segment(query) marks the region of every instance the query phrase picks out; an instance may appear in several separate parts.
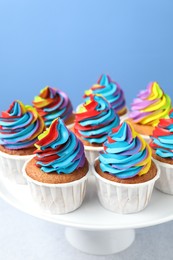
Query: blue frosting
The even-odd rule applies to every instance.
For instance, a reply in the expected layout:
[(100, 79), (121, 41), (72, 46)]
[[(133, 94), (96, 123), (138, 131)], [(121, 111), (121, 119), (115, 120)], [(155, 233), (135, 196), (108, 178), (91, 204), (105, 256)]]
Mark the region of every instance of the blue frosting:
[(20, 149), (32, 147), (37, 140), (37, 136), (44, 130), (44, 123), (42, 119), (41, 119), (35, 109), (29, 106), (24, 106), (23, 102), (18, 101), (14, 101), (11, 105), (8, 111), (4, 112), (2, 112), (2, 114), (0, 118), (0, 145), (2, 145), (8, 149)]
[(47, 86), (40, 93), (40, 95), (35, 97), (33, 103), (34, 107), (36, 108), (38, 112), (43, 118), (47, 127), (49, 127), (53, 120), (59, 117), (65, 121), (72, 115), (73, 108), (71, 102), (68, 97), (63, 91), (55, 89), (51, 87)]
[(110, 133), (107, 140), (104, 144), (104, 152), (101, 152), (99, 156), (101, 170), (117, 177), (121, 179), (131, 178), (139, 174), (141, 175), (147, 172), (151, 164), (151, 158), (149, 158), (150, 152), (150, 148), (143, 139), (132, 130), (132, 126), (125, 122), (119, 127), (119, 129), (114, 132)]
[(173, 109), (172, 109), (169, 114), (169, 118), (165, 119), (161, 119), (157, 127), (154, 128), (153, 134), (151, 137), (151, 141), (150, 146), (155, 150), (157, 155), (163, 158), (169, 158), (173, 159)]
[(45, 132), (42, 137), (39, 137), (40, 140), (36, 143), (36, 147), (39, 147), (36, 151), (36, 155), (37, 165), (42, 168), (40, 169), (46, 173), (57, 172), (58, 174), (62, 173), (69, 174), (79, 168), (84, 166), (85, 162), (85, 157), (83, 144), (77, 138), (72, 132), (68, 130), (61, 119), (57, 119), (52, 122), (50, 129)]
[[(124, 94), (122, 90), (118, 84), (110, 79), (110, 77), (104, 74), (99, 78), (98, 85), (94, 85), (93, 86), (91, 89), (93, 94), (99, 94), (104, 96), (112, 106), (115, 111), (117, 112), (125, 108), (125, 101)], [(86, 100), (88, 99), (87, 94), (87, 90), (85, 93)], [(99, 85), (103, 87), (102, 88), (96, 87)]]
[[(76, 129), (78, 135), (82, 137), (82, 139), (87, 141), (90, 143), (95, 143), (102, 144), (106, 139), (107, 135), (111, 130), (113, 128), (118, 126), (120, 122), (119, 116), (118, 116), (108, 102), (101, 96), (93, 95), (91, 98), (90, 96), (91, 102), (89, 105), (85, 105), (86, 111), (87, 109), (86, 114), (89, 114), (89, 117), (85, 117), (85, 112), (81, 113), (81, 117), (78, 121), (78, 119), (76, 116), (75, 131)], [(96, 103), (95, 109), (91, 108), (92, 103), (92, 101), (94, 105)], [(97, 111), (97, 115), (93, 115), (93, 111)], [(80, 112), (78, 115), (80, 116)]]

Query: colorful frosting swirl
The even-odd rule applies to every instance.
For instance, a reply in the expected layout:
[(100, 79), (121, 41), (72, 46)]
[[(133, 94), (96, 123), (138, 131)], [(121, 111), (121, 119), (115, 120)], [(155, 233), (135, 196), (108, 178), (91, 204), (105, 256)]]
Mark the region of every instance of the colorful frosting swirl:
[(118, 116), (115, 112), (111, 106), (106, 100), (105, 98), (99, 95), (90, 95), (89, 100), (87, 100), (85, 104), (81, 105), (78, 112), (76, 114), (74, 128), (76, 134), (84, 140), (88, 141), (90, 143), (95, 143), (102, 144), (106, 139), (107, 134), (111, 131), (112, 128), (118, 126), (120, 121)]
[(70, 131), (66, 127), (60, 118), (54, 120), (49, 128), (37, 138), (40, 140), (34, 145), (37, 147), (36, 154), (37, 166), (41, 168), (41, 170), (47, 173), (56, 172), (59, 174), (62, 173), (69, 174), (73, 172), (74, 170), (84, 166), (85, 162), (84, 148), (82, 142)]
[(170, 97), (166, 94), (164, 92), (161, 88), (157, 82), (151, 82), (148, 86), (146, 90), (141, 91), (138, 96), (138, 98), (134, 99), (133, 103), (131, 107), (131, 112), (129, 116), (136, 123), (144, 125), (156, 126), (158, 123), (160, 118), (166, 118), (171, 108), (171, 101)]
[(99, 157), (101, 170), (117, 177), (121, 179), (131, 178), (137, 175), (141, 176), (142, 175), (147, 173), (150, 168), (151, 164), (151, 149), (149, 146), (141, 136), (135, 132), (131, 124), (126, 122), (116, 128), (112, 129), (112, 132), (108, 135), (107, 140), (103, 145), (104, 151), (100, 153)]
[(43, 119), (39, 116), (37, 112), (34, 108), (30, 106), (26, 106), (21, 102), (17, 100), (12, 103), (7, 111), (2, 112), (0, 118), (0, 145), (2, 145), (6, 148), (11, 149), (19, 149), (28, 148), (32, 147), (37, 140), (38, 135), (41, 134), (45, 127)]
[(150, 146), (155, 150), (157, 155), (163, 158), (169, 158), (173, 159), (173, 108), (169, 113), (169, 118), (167, 119), (160, 119), (160, 121), (157, 127), (156, 126), (151, 137), (152, 141), (151, 140)]
[(138, 96), (138, 98), (134, 99), (133, 103), (131, 107), (131, 112), (129, 116), (134, 122), (139, 124), (146, 125), (155, 126), (159, 123), (159, 119), (167, 117), (168, 114), (171, 108), (171, 101), (170, 97), (166, 94), (164, 92), (158, 84), (157, 82), (153, 82), (148, 85), (146, 90), (141, 91)]
[(126, 109), (126, 105), (125, 101), (124, 94), (118, 83), (115, 82), (111, 80), (111, 78), (107, 75), (103, 74), (99, 79), (97, 83), (98, 84), (93, 85), (89, 90), (85, 91), (84, 99), (85, 97), (86, 99), (91, 94), (99, 94), (105, 97), (110, 104), (111, 104), (113, 108), (118, 114), (122, 114), (125, 109)]
[(50, 126), (53, 120), (59, 117), (65, 121), (71, 116), (73, 110), (72, 105), (67, 95), (63, 92), (54, 88), (47, 86), (45, 88), (41, 90), (40, 95), (35, 97), (33, 102), (33, 106), (37, 109), (38, 113), (43, 117), (46, 126)]

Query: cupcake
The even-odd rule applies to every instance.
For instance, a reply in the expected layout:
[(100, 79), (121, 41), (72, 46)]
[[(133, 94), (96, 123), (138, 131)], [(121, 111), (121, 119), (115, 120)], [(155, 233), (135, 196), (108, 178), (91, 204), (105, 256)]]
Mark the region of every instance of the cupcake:
[(150, 200), (155, 182), (159, 176), (159, 171), (155, 164), (151, 159), (151, 149), (144, 139), (138, 134), (135, 131), (130, 123), (125, 122), (116, 128), (112, 129), (112, 132), (108, 135), (107, 140), (104, 144), (104, 151), (100, 153), (99, 157), (95, 162), (93, 169), (96, 179), (98, 195), (101, 204), (107, 209), (117, 213), (134, 213), (143, 210), (148, 204)]
[(85, 98), (87, 99), (90, 95), (91, 94), (99, 94), (106, 98), (109, 103), (110, 103), (112, 107), (115, 111), (120, 117), (121, 120), (125, 120), (123, 119), (127, 118), (127, 109), (124, 94), (123, 90), (120, 88), (119, 84), (111, 80), (110, 76), (104, 74), (102, 75), (101, 75), (96, 85), (95, 83), (89, 90), (85, 91), (84, 99)]
[(158, 124), (160, 119), (163, 118), (167, 117), (172, 105), (171, 106), (171, 101), (170, 97), (166, 94), (164, 92), (157, 82), (151, 82), (147, 87), (147, 89), (140, 92), (136, 99), (135, 98), (131, 106), (131, 111), (129, 115), (130, 121), (133, 125), (135, 129), (138, 133), (142, 134), (145, 139), (145, 140), (149, 142), (149, 136), (152, 135), (154, 128)]
[(32, 103), (41, 117), (42, 117), (45, 122), (46, 127), (49, 127), (53, 121), (55, 119), (59, 117), (63, 120), (68, 128), (72, 126), (74, 122), (74, 118), (73, 109), (71, 102), (67, 95), (62, 91), (48, 86), (45, 87), (45, 88), (41, 90), (39, 95), (35, 97)]
[(169, 114), (169, 118), (167, 119), (160, 119), (158, 126), (154, 129), (151, 139), (150, 145), (152, 149), (153, 153), (152, 154), (155, 161), (157, 165), (159, 165), (161, 172), (159, 180), (155, 183), (156, 188), (165, 193), (173, 195), (173, 109), (172, 109)]
[(30, 188), (32, 197), (39, 207), (45, 211), (54, 214), (64, 214), (73, 211), (79, 207), (82, 203), (85, 195), (87, 177), (88, 179), (89, 165), (85, 157), (83, 143), (69, 130), (68, 130), (62, 120), (59, 118), (54, 120), (48, 129), (38, 137), (39, 141), (35, 145), (38, 149), (34, 152), (35, 156), (24, 165), (23, 170), (23, 174), (27, 181)]
[(36, 110), (30, 106), (26, 106), (20, 101), (17, 100), (12, 103), (7, 111), (3, 111), (0, 116), (0, 170), (2, 175), (7, 179), (15, 183), (20, 184), (24, 184), (25, 180), (23, 179), (22, 170), (23, 164), (32, 156), (34, 149), (34, 144), (37, 140), (38, 135), (42, 133), (45, 128), (44, 122), (42, 118), (38, 114)]
[(113, 128), (118, 126), (120, 121), (119, 117), (111, 106), (108, 102), (103, 96), (97, 95), (90, 95), (88, 100), (82, 105), (78, 111), (75, 116), (75, 121), (73, 130), (77, 137), (83, 142), (87, 158), (92, 165), (96, 157), (98, 157), (99, 151), (103, 150), (102, 144), (105, 142), (107, 135), (111, 130)]

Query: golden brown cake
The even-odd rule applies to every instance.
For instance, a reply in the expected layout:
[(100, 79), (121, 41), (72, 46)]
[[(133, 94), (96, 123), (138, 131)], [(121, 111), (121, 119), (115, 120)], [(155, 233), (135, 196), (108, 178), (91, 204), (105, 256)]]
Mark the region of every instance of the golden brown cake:
[(148, 136), (152, 135), (154, 128), (155, 127), (147, 125), (143, 125), (135, 123), (134, 123), (132, 119), (127, 119), (127, 121), (129, 121), (133, 126), (135, 130), (135, 131), (142, 135), (146, 135)]
[(80, 179), (86, 175), (88, 173), (89, 167), (87, 160), (86, 160), (84, 165), (83, 168), (79, 168), (69, 174), (57, 174), (57, 172), (46, 173), (36, 166), (36, 162), (37, 162), (35, 158), (32, 158), (28, 163), (26, 166), (26, 174), (31, 178), (39, 182), (46, 183), (55, 184), (72, 182)]
[(118, 178), (115, 176), (101, 170), (99, 161), (97, 160), (95, 163), (95, 169), (98, 174), (102, 177), (108, 180), (115, 182), (127, 184), (133, 184), (142, 183), (148, 181), (152, 179), (156, 176), (157, 172), (157, 169), (155, 164), (152, 160), (151, 166), (149, 170), (146, 174), (139, 176), (138, 175), (131, 178), (123, 179)]
[(26, 155), (32, 155), (35, 150), (35, 147), (34, 146), (29, 148), (19, 149), (15, 150), (17, 149), (8, 149), (1, 145), (0, 146), (0, 151), (7, 154), (12, 155), (21, 155), (19, 156)]

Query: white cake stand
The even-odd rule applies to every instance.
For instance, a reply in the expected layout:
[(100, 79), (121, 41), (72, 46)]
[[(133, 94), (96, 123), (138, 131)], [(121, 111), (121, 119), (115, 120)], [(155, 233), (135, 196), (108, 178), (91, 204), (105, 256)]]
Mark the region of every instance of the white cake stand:
[(125, 215), (118, 214), (105, 210), (100, 204), (97, 197), (94, 180), (94, 176), (90, 176), (88, 187), (85, 199), (81, 207), (77, 210), (71, 213), (63, 215), (52, 215), (48, 213), (40, 211), (31, 199), (28, 187), (24, 185), (13, 185), (0, 178), (0, 197), (13, 206), (31, 215), (45, 220), (66, 226), (65, 234), (67, 239), (73, 246), (81, 251), (91, 254), (102, 255), (117, 253), (129, 247), (135, 239), (135, 233), (133, 229), (151, 226), (169, 221), (173, 219), (173, 196), (167, 195), (156, 190), (154, 190), (151, 201), (147, 208), (138, 213)]

